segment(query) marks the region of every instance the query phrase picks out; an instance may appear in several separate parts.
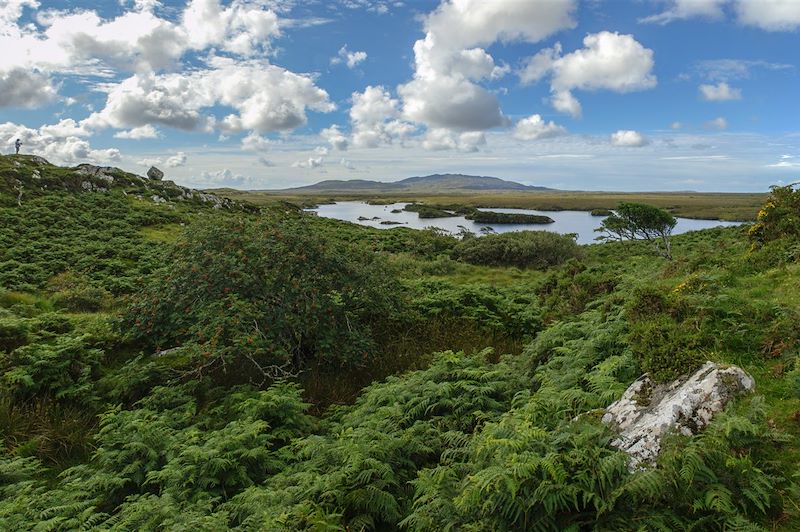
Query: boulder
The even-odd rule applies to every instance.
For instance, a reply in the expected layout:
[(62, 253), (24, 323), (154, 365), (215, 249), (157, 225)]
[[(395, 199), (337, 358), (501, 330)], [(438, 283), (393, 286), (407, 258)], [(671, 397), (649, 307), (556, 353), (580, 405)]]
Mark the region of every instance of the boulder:
[(113, 172), (117, 170), (115, 167), (104, 167), (87, 164), (80, 164), (77, 168), (77, 174), (83, 175), (95, 178), (103, 181), (109, 184), (113, 183), (114, 179)]
[(709, 424), (715, 414), (721, 411), (734, 396), (754, 390), (754, 379), (737, 366), (724, 366), (711, 362), (707, 362), (694, 373), (664, 384), (654, 384), (647, 374), (636, 380), (626, 391), (620, 399), (608, 407), (602, 421), (615, 427), (619, 432), (619, 437), (611, 444), (631, 455), (631, 466), (636, 467), (642, 464), (654, 462), (660, 451), (663, 437), (674, 430), (690, 437), (701, 431)]
[(154, 166), (151, 166), (149, 170), (148, 170), (146, 174), (148, 178), (159, 181), (163, 179), (164, 175), (164, 173), (160, 170)]

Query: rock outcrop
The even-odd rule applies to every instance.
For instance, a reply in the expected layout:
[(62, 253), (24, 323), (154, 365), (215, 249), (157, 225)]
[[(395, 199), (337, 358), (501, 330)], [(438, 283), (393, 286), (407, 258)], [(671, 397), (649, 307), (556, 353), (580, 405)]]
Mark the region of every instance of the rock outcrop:
[(163, 179), (164, 175), (163, 171), (160, 170), (154, 166), (151, 166), (148, 170), (146, 174), (148, 178), (159, 181)]
[(602, 421), (619, 429), (619, 438), (611, 444), (630, 454), (632, 467), (653, 462), (659, 454), (663, 437), (674, 430), (689, 436), (693, 435), (704, 429), (716, 413), (720, 412), (734, 396), (753, 390), (754, 379), (737, 366), (724, 366), (711, 362), (707, 362), (692, 375), (667, 383), (655, 385), (647, 374), (641, 377), (629, 387), (620, 399), (608, 407)]

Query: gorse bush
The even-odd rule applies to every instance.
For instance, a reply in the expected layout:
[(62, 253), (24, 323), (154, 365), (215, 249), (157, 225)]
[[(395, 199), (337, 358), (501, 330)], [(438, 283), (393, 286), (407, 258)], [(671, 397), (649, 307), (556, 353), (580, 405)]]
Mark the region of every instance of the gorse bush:
[(262, 380), (292, 373), (314, 363), (336, 366), (356, 366), (368, 363), (375, 347), (375, 333), (383, 321), (391, 320), (403, 303), (399, 285), (378, 257), (355, 248), (339, 245), (313, 233), (302, 221), (255, 220), (239, 219), (225, 222), (216, 221), (193, 226), (176, 246), (166, 268), (153, 277), (148, 286), (135, 297), (123, 320), (134, 338), (158, 349), (181, 347), (192, 354), (194, 367), (220, 370), (241, 378), (256, 375)]
[(794, 184), (785, 186), (773, 186), (769, 197), (767, 201), (758, 213), (756, 223), (751, 226), (749, 233), (752, 243), (757, 247), (778, 239), (787, 238), (795, 241), (800, 239), (800, 189)]
[(580, 248), (576, 243), (574, 237), (545, 231), (521, 231), (487, 235), (480, 238), (471, 238), (462, 240), (453, 250), (453, 257), (458, 260), (472, 264), (492, 266), (515, 266), (523, 268), (545, 269), (562, 263), (580, 255)]

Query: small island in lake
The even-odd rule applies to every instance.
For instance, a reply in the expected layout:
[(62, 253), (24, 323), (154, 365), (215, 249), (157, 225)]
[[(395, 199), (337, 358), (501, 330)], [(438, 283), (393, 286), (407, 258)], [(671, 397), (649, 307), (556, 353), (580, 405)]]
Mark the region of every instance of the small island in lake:
[(547, 224), (554, 223), (553, 219), (547, 216), (519, 213), (503, 213), (491, 211), (485, 211), (475, 210), (471, 213), (466, 215), (466, 219), (479, 223), (504, 224)]

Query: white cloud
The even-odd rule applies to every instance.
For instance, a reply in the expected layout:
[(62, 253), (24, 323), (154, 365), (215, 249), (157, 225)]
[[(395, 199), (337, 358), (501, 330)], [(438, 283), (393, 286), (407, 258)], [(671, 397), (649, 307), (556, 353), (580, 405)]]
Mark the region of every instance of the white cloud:
[(479, 131), (459, 133), (455, 133), (445, 128), (436, 128), (428, 130), (422, 140), (422, 145), (423, 149), (431, 151), (456, 150), (469, 153), (478, 151), (479, 147), (485, 145), (486, 141), (484, 133)]
[(496, 65), (491, 55), (481, 48), (498, 40), (506, 42), (517, 40), (536, 42), (559, 30), (574, 27), (573, 14), (577, 3), (572, 0), (553, 0), (546, 2), (523, 2), (516, 0), (444, 0), (435, 11), (425, 18), (426, 37), (417, 41), (414, 46), (415, 64), (414, 79), (397, 88), (403, 102), (403, 115), (408, 119), (434, 128), (462, 131), (480, 131), (507, 124), (496, 96), (477, 84), (480, 80), (501, 77), (509, 67)]
[(72, 119), (66, 119), (54, 125), (46, 125), (36, 129), (9, 122), (0, 124), (0, 146), (9, 146), (9, 150), (15, 139), (20, 138), (23, 144), (22, 152), (35, 154), (44, 157), (53, 163), (67, 165), (88, 162), (104, 164), (120, 162), (121, 158), (120, 150), (114, 149), (93, 149), (87, 140), (80, 138), (85, 133)]
[(340, 161), (341, 166), (350, 170), (354, 170), (356, 168), (354, 164), (350, 161), (346, 159), (342, 158)]
[(187, 161), (187, 156), (185, 152), (178, 152), (172, 156), (168, 157), (165, 162), (166, 166), (172, 168), (180, 167), (185, 165)]
[(344, 63), (348, 68), (352, 69), (360, 63), (367, 59), (367, 52), (359, 51), (352, 52), (347, 49), (347, 45), (343, 45), (338, 52), (337, 56), (332, 57), (330, 63), (333, 65)]
[(264, 9), (256, 2), (246, 2), (242, 0), (235, 0), (226, 7), (222, 7), (219, 0), (191, 0), (182, 14), (181, 24), (185, 31), (191, 46), (196, 49), (204, 49), (210, 46), (221, 46), (224, 50), (244, 56), (249, 56), (268, 50), (270, 39), (279, 35), (279, 23), (277, 14), (272, 9)]
[(320, 167), (324, 162), (324, 157), (310, 157), (306, 160), (298, 161), (294, 162), (291, 166), (295, 168), (308, 168), (310, 169)]
[(536, 140), (550, 138), (566, 134), (566, 129), (556, 124), (552, 121), (548, 122), (544, 121), (539, 114), (534, 114), (517, 122), (513, 134), (514, 137), (520, 140)]
[(334, 148), (338, 150), (347, 150), (349, 143), (348, 139), (339, 129), (339, 125), (333, 125), (320, 131), (320, 136), (329, 143)]
[(657, 82), (656, 78), (652, 71), (654, 64), (653, 51), (644, 47), (631, 36), (605, 31), (587, 35), (583, 41), (584, 47), (563, 56), (560, 44), (551, 48), (542, 50), (530, 59), (519, 75), (522, 83), (531, 83), (551, 75), (550, 87), (553, 94), (551, 102), (556, 109), (578, 117), (581, 113), (581, 105), (571, 92), (575, 90), (598, 90), (603, 89), (621, 93), (654, 88)]
[(724, 6), (731, 6), (736, 15), (736, 19), (739, 24), (757, 27), (767, 31), (792, 31), (800, 28), (800, 3), (795, 0), (670, 0), (668, 10), (639, 20), (643, 22), (665, 24), (678, 20), (699, 17), (720, 20), (725, 17)]
[(683, 126), (681, 122), (677, 121), (674, 121), (670, 126), (671, 129), (676, 130), (681, 129)]
[(252, 132), (243, 138), (241, 144), (242, 149), (247, 151), (262, 152), (270, 150), (273, 146), (274, 142), (254, 132)]
[(241, 187), (245, 185), (251, 185), (253, 180), (240, 174), (236, 174), (231, 169), (225, 169), (211, 172), (207, 171), (201, 172), (199, 181), (205, 188), (214, 188), (218, 187), (223, 188), (230, 187), (234, 188)]
[(640, 19), (640, 22), (664, 24), (677, 20), (698, 17), (703, 17), (713, 19), (720, 19), (724, 17), (723, 6), (728, 0), (672, 0), (668, 9), (661, 13)]
[(793, 161), (797, 158), (795, 156), (784, 154), (777, 163), (766, 165), (766, 167), (771, 168), (800, 168), (800, 161)]
[(611, 135), (611, 144), (615, 146), (624, 147), (641, 147), (649, 144), (649, 140), (639, 132), (632, 130), (619, 130)]
[(727, 120), (723, 117), (718, 117), (714, 119), (704, 123), (705, 127), (712, 129), (722, 130), (727, 129), (728, 125)]
[(145, 139), (160, 138), (160, 133), (156, 128), (149, 124), (145, 125), (128, 130), (118, 132), (114, 134), (114, 138), (139, 140), (140, 139)]
[[(14, 91), (3, 90), (10, 105), (30, 106), (39, 104), (52, 98), (54, 90), (48, 76), (52, 74), (77, 74), (112, 78), (120, 71), (135, 72), (142, 75), (179, 66), (180, 59), (189, 51), (199, 51), (211, 48), (246, 58), (270, 52), (270, 40), (280, 35), (278, 17), (269, 2), (234, 0), (223, 8), (219, 0), (191, 0), (176, 20), (155, 15), (152, 8), (159, 3), (152, 0), (137, 1), (133, 10), (105, 20), (94, 10), (40, 10), (35, 14), (38, 25), (18, 23), (24, 7), (39, 8), (39, 1), (5, 0), (0, 18), (0, 49), (15, 52), (0, 54), (0, 82), (12, 75), (17, 86), (29, 86), (27, 99), (12, 98)], [(27, 73), (27, 78), (22, 78), (20, 71)]]
[(741, 90), (730, 86), (725, 82), (721, 82), (715, 85), (707, 84), (700, 84), (699, 89), (700, 93), (704, 100), (709, 101), (721, 101), (740, 100), (742, 96), (741, 94)]
[[(351, 99), (352, 105), (349, 114), (352, 127), (352, 138), (350, 142), (355, 148), (374, 148), (384, 144), (391, 144), (396, 141), (401, 142), (411, 134), (416, 128), (411, 124), (400, 120), (399, 101), (393, 98), (383, 86), (367, 86), (363, 92), (354, 92)], [(330, 136), (335, 136), (338, 130), (325, 132)]]
[[(290, 130), (306, 123), (306, 108), (326, 113), (334, 108), (325, 91), (317, 87), (311, 77), (294, 73), (277, 66), (257, 61), (239, 61), (228, 58), (215, 57), (209, 60), (210, 69), (160, 75), (148, 74), (136, 74), (111, 88), (104, 109), (91, 115), (86, 122), (93, 127), (135, 128), (150, 124), (159, 124), (169, 127), (187, 130), (209, 130), (215, 125), (225, 133), (246, 130), (262, 132)], [(221, 119), (202, 112), (220, 104), (237, 110)]]
[(739, 23), (757, 27), (769, 31), (792, 31), (800, 28), (800, 2), (793, 0), (739, 0), (734, 4)]
[(753, 70), (760, 69), (775, 71), (785, 71), (794, 70), (795, 66), (790, 64), (770, 62), (762, 60), (749, 60), (725, 58), (725, 59), (708, 60), (700, 61), (694, 66), (699, 76), (712, 82), (728, 82), (734, 80), (750, 78)]

